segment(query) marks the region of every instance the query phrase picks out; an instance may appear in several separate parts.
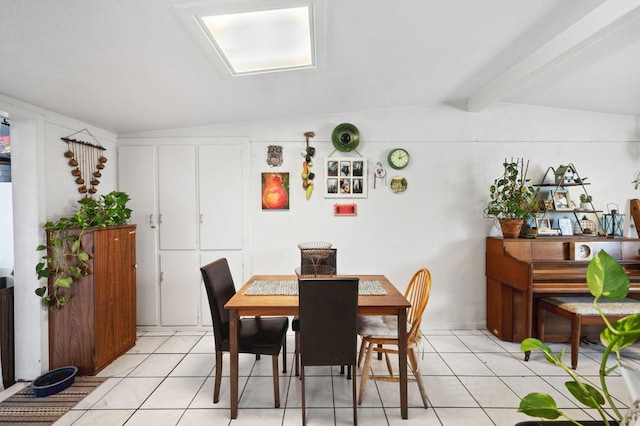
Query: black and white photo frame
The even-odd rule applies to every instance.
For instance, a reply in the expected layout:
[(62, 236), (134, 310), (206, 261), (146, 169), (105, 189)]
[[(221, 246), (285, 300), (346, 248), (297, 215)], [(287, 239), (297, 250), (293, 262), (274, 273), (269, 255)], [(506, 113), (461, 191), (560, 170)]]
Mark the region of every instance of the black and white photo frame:
[(367, 160), (361, 157), (355, 158), (339, 157), (325, 159), (325, 183), (324, 198), (367, 198)]

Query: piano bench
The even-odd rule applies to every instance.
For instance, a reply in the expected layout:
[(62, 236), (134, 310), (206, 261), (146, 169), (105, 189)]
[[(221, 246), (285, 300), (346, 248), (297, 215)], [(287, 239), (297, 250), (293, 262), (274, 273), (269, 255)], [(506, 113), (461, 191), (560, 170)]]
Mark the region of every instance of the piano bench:
[[(537, 319), (538, 335), (541, 341), (544, 337), (544, 328), (543, 311), (546, 310), (567, 320), (571, 321), (571, 334), (570, 338), (571, 350), (571, 366), (574, 371), (577, 367), (579, 345), (581, 338), (581, 328), (583, 324), (587, 325), (592, 324), (605, 324), (602, 318), (596, 310), (593, 304), (594, 297), (590, 296), (553, 296), (538, 299)], [(598, 304), (603, 313), (611, 323), (619, 319), (632, 314), (640, 313), (640, 300), (626, 298), (619, 301), (611, 301), (607, 299), (600, 299)], [(524, 357), (528, 360), (528, 354)]]

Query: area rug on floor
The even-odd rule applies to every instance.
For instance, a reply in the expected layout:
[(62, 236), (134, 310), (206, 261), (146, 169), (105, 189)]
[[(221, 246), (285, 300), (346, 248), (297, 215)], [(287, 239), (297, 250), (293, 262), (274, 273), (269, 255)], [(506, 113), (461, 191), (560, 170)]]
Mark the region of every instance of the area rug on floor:
[(58, 419), (88, 395), (108, 378), (104, 377), (84, 376), (75, 378), (74, 383), (66, 389), (56, 394), (44, 397), (35, 397), (29, 385), (0, 403), (0, 424), (11, 424), (23, 426), (50, 425)]

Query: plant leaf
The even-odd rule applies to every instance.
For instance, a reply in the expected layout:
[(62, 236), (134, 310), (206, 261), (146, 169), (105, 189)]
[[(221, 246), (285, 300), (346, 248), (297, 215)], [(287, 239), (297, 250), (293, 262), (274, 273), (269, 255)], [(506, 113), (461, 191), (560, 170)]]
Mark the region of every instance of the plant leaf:
[(629, 279), (621, 265), (616, 260), (602, 249), (589, 263), (587, 269), (587, 284), (592, 295), (597, 298), (604, 297), (613, 300), (621, 300), (628, 294), (629, 288)]
[(551, 353), (551, 349), (545, 345), (539, 340), (535, 338), (525, 338), (521, 343), (521, 352), (536, 350), (540, 350), (547, 353)]
[(604, 346), (608, 346), (613, 342), (612, 351), (617, 352), (624, 348), (633, 345), (640, 337), (640, 314), (634, 314), (620, 319), (612, 324), (613, 329), (617, 331), (626, 333), (628, 332), (631, 334), (614, 334), (609, 328), (605, 328), (600, 335), (600, 340)]
[(554, 399), (550, 395), (541, 393), (530, 393), (524, 397), (521, 401), (517, 411), (524, 413), (530, 416), (541, 417), (547, 419), (555, 419), (561, 416), (562, 414), (558, 409)]
[(564, 383), (565, 385), (572, 395), (580, 402), (588, 407), (593, 408), (603, 405), (605, 401), (603, 396), (599, 390), (591, 385), (587, 383), (582, 383), (587, 390), (586, 394), (582, 391), (578, 384), (574, 381), (569, 381)]

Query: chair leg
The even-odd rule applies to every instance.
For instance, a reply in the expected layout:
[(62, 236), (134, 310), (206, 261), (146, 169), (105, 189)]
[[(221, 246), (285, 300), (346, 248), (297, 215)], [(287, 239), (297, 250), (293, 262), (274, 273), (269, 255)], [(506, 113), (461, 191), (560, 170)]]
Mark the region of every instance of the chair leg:
[(213, 404), (218, 403), (219, 399), (220, 390), (223, 365), (222, 363), (223, 355), (222, 351), (216, 351), (216, 358), (214, 390), (213, 399)]
[(358, 400), (358, 405), (362, 404), (363, 397), (367, 381), (369, 378), (371, 361), (371, 357), (373, 352), (373, 343), (369, 343), (367, 349), (364, 367), (363, 368), (361, 380), (360, 389)]
[(299, 333), (298, 331), (294, 332), (295, 341), (294, 346), (295, 344), (294, 353), (294, 358), (295, 376), (299, 376), (300, 374), (300, 362), (299, 358), (300, 356), (299, 352), (300, 348)]
[(579, 347), (581, 336), (581, 315), (573, 313), (571, 317), (571, 368), (575, 370), (577, 368), (578, 360), (578, 355)]
[(302, 367), (300, 371), (301, 389), (301, 405), (302, 425), (304, 426), (306, 423), (306, 411), (305, 390), (305, 389), (304, 367)]
[(274, 404), (275, 408), (279, 408), (280, 406), (279, 390), (278, 363), (278, 355), (273, 355), (272, 358), (273, 377), (274, 397)]
[[(382, 360), (382, 353), (380, 350), (378, 353), (378, 360)], [(382, 344), (378, 344), (377, 347), (380, 349), (382, 349), (383, 345)]]
[(423, 403), (425, 409), (428, 408), (428, 402), (423, 382), (421, 373), (419, 369), (419, 362), (415, 353), (414, 348), (408, 348), (407, 353), (412, 370), (419, 388), (420, 393)]
[[(390, 376), (394, 376), (392, 364), (389, 356), (388, 353), (384, 352), (385, 358), (385, 359), (389, 373)], [(378, 345), (378, 347), (381, 347), (383, 345)]]
[(366, 338), (362, 337), (362, 339), (358, 356), (357, 366), (360, 367), (362, 359), (366, 350)]
[(287, 370), (286, 369), (287, 363), (286, 358), (287, 350), (286, 352), (287, 347), (286, 342), (286, 332), (285, 335), (283, 338), (282, 358), (284, 359), (282, 360), (283, 366), (283, 371), (282, 369), (283, 374), (286, 374)]
[[(357, 424), (357, 413), (356, 392), (357, 388), (356, 383), (356, 379), (355, 374), (352, 381), (352, 396), (353, 414), (353, 418), (354, 426), (358, 425)], [(352, 368), (351, 364), (348, 367), (348, 371), (350, 372)], [(354, 368), (355, 370), (355, 366), (353, 366)]]

